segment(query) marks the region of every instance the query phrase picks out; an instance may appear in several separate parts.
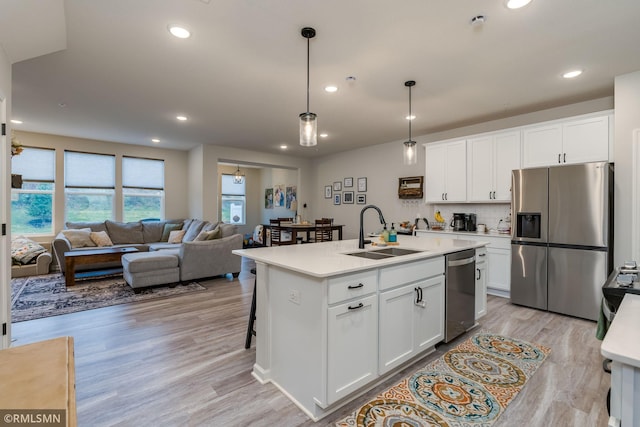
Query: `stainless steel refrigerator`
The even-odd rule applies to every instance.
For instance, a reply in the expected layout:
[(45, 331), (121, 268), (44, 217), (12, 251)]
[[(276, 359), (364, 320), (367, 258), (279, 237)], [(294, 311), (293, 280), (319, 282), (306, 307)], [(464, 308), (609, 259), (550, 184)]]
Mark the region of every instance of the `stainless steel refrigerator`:
[(613, 257), (613, 163), (599, 162), (574, 165), (518, 170), (512, 171), (512, 213), (511, 302), (517, 304), (592, 320), (598, 320), (602, 295), (601, 289), (612, 269)]

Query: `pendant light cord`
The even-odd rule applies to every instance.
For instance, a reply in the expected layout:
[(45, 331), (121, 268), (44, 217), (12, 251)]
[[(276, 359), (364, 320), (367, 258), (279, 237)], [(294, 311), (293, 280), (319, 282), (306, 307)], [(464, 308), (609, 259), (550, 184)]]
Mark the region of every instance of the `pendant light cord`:
[(307, 114), (310, 110), (309, 105), (310, 91), (309, 87), (310, 75), (310, 38), (307, 38)]
[(411, 90), (411, 86), (409, 86), (409, 140), (411, 143), (412, 139), (412, 131), (411, 133), (412, 127), (412, 109), (411, 107), (412, 103)]

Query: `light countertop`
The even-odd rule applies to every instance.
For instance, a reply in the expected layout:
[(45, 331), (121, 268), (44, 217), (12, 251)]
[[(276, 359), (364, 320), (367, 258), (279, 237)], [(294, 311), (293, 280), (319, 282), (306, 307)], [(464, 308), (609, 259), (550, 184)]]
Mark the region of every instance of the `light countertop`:
[[(419, 253), (393, 257), (381, 260), (374, 260), (346, 255), (348, 253), (360, 251), (357, 239), (297, 245), (291, 245), (271, 247), (233, 250), (234, 254), (315, 277), (326, 277), (412, 261), (431, 258), (454, 252), (485, 246), (486, 243), (460, 239), (432, 238), (417, 238), (413, 236), (398, 235), (398, 241), (399, 245), (390, 247), (419, 250)], [(374, 250), (383, 248), (366, 244), (364, 250)], [(375, 242), (376, 237), (368, 238)]]
[(460, 231), (454, 231), (450, 229), (444, 230), (420, 229), (415, 230), (422, 233), (441, 233), (457, 235), (463, 236), (466, 235), (477, 236), (496, 237), (508, 239), (511, 239), (511, 234), (506, 234), (495, 231), (491, 231), (480, 233), (482, 232)]
[(601, 354), (605, 357), (615, 361), (635, 367), (640, 369), (640, 331), (637, 326), (640, 325), (640, 295), (627, 293), (623, 299), (611, 325), (606, 334), (601, 346)]

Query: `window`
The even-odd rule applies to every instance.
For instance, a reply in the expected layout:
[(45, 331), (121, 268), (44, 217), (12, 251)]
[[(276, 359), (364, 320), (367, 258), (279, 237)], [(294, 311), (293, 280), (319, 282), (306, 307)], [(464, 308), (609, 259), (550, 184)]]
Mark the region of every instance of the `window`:
[(234, 183), (234, 175), (223, 174), (221, 177), (221, 220), (226, 223), (230, 223), (240, 225), (246, 224), (245, 211), (246, 202), (245, 187), (246, 179), (239, 183)]
[(129, 157), (123, 157), (122, 161), (123, 187), (123, 217), (125, 222), (136, 221), (144, 219), (155, 218), (160, 219), (164, 217), (164, 161)]
[(115, 166), (115, 156), (111, 155), (93, 154), (69, 151), (65, 151), (65, 217), (67, 221), (98, 222), (114, 218)]
[(13, 157), (11, 161), (12, 174), (22, 175), (23, 184), (21, 189), (12, 189), (11, 198), (11, 235), (46, 234), (53, 234), (53, 203), (55, 172), (55, 151), (50, 149), (42, 149), (25, 147), (21, 154)]

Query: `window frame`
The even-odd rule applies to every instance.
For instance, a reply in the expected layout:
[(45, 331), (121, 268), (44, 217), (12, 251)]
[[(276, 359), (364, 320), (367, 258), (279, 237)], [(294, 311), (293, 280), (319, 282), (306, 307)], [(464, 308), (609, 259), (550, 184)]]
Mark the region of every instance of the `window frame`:
[(224, 193), (225, 185), (223, 181), (227, 176), (232, 181), (235, 174), (222, 173), (220, 183), (220, 218), (223, 222), (225, 219), (223, 215), (223, 207), (224, 203), (236, 199), (242, 201), (242, 221), (237, 223), (230, 221), (230, 217), (228, 222), (235, 225), (247, 225), (247, 213), (246, 176), (241, 184), (237, 183), (233, 183), (233, 185), (241, 185), (244, 187), (244, 191), (241, 193)]

